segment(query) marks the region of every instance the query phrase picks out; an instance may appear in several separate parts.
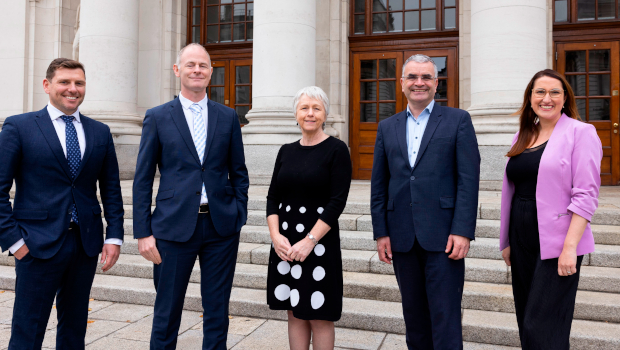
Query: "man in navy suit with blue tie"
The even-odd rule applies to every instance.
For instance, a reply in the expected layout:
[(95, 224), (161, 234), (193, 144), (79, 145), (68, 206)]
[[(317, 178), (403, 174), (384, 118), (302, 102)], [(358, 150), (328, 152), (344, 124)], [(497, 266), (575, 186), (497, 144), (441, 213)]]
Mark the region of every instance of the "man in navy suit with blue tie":
[(406, 341), (409, 349), (462, 349), (461, 306), (465, 267), (464, 260), (469, 250), (470, 240), (474, 239), (478, 201), (480, 157), (475, 133), (470, 116), (466, 111), (442, 106), (433, 100), (438, 84), (438, 70), (431, 58), (424, 55), (415, 55), (406, 60), (402, 70), (401, 86), (408, 102), (407, 109), (379, 123), (375, 146), (371, 185), (371, 209), (373, 228), (380, 260), (393, 265), (402, 298), (402, 304), (406, 327)]
[[(226, 349), (228, 325), (228, 310), (241, 228), (246, 223), (249, 180), (244, 158), (241, 130), (237, 114), (234, 110), (208, 99), (206, 91), (213, 71), (209, 55), (200, 44), (190, 44), (179, 52), (174, 70), (181, 83), (181, 91), (177, 99), (147, 111), (145, 116), (133, 188), (134, 235), (137, 239), (141, 255), (154, 263), (154, 284), (157, 291), (151, 340), (151, 349), (175, 349), (185, 295), (192, 270), (198, 256), (201, 272), (201, 289), (203, 310), (203, 349)], [(161, 175), (154, 210), (151, 214), (153, 184), (157, 167)]]
[[(39, 111), (6, 118), (0, 134), (0, 230), (0, 246), (3, 251), (8, 249), (16, 258), (16, 292), (9, 349), (41, 349), (54, 298), (58, 315), (56, 349), (83, 349), (87, 323), (89, 296), (100, 252), (104, 271), (110, 269), (118, 258), (123, 237), (123, 208), (118, 165), (112, 137), (109, 126), (80, 114), (78, 109), (85, 96), (85, 70), (79, 62), (59, 57), (50, 64), (42, 87), (49, 96), (49, 104)], [(98, 183), (107, 225), (105, 243), (103, 236), (102, 212), (97, 196)], [(14, 180), (16, 185), (14, 203), (12, 209), (8, 197)]]

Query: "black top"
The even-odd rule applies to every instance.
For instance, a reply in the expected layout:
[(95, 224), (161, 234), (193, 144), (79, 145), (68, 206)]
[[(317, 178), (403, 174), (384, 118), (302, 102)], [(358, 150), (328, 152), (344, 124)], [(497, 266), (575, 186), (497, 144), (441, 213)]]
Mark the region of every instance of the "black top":
[(525, 150), (520, 154), (510, 158), (506, 168), (507, 178), (515, 184), (515, 195), (524, 198), (531, 198), (535, 199), (536, 193), (537, 179), (540, 161), (547, 143), (548, 141), (540, 145)]

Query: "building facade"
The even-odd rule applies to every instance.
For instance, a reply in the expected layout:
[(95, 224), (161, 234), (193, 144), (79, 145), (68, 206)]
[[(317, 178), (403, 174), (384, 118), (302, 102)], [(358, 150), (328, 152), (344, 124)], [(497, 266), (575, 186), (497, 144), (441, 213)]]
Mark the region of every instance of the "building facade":
[(327, 133), (345, 141), (350, 147), (355, 179), (369, 179), (378, 122), (406, 108), (399, 81), (403, 60), (419, 52), (433, 57), (439, 68), (439, 86), (435, 100), (440, 104), (470, 111), (481, 149), (483, 188), (499, 189), (507, 151), (519, 122), (514, 114), (521, 105), (524, 89), (534, 72), (553, 67), (566, 76), (575, 91), (582, 120), (596, 126), (604, 148), (601, 176), (604, 185), (617, 185), (620, 180), (620, 140), (618, 133), (620, 105), (620, 0), (148, 0), (13, 0), (0, 2), (0, 63), (5, 73), (0, 76), (0, 123), (11, 115), (44, 108), (48, 99), (41, 86), (48, 63), (56, 57), (77, 58), (87, 66), (87, 95), (80, 111), (111, 126), (124, 180), (133, 177), (144, 111), (174, 98), (181, 89), (172, 69), (178, 50), (190, 41), (203, 44), (211, 55), (214, 71), (208, 92), (211, 99), (235, 109), (240, 116), (248, 166), (253, 184), (267, 184), (279, 146), (301, 137), (292, 114), (292, 97), (303, 86), (318, 85), (329, 95), (332, 110), (327, 120)]

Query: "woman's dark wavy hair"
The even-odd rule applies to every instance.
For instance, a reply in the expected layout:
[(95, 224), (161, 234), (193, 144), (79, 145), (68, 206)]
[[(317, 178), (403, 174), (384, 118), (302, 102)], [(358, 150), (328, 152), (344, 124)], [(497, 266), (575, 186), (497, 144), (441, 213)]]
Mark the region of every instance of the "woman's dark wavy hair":
[(532, 90), (536, 80), (542, 77), (550, 77), (561, 81), (566, 99), (564, 103), (564, 107), (563, 112), (569, 117), (577, 120), (581, 120), (579, 115), (573, 90), (567, 80), (559, 73), (550, 69), (546, 69), (536, 73), (530, 81), (525, 90), (523, 103), (519, 111), (516, 112), (515, 115), (521, 115), (519, 119), (520, 123), (518, 139), (506, 155), (508, 157), (512, 157), (521, 154), (539, 135), (540, 131), (540, 127), (538, 123), (538, 117), (532, 108), (531, 102)]

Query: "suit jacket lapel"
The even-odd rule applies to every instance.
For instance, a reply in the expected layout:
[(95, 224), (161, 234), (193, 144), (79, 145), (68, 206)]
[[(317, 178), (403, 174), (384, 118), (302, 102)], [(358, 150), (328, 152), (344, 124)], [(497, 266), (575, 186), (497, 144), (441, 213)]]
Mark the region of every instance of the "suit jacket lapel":
[(430, 116), (425, 130), (421, 142), (420, 147), (417, 158), (412, 170), (416, 167), (423, 155), (437, 127), (441, 121), (441, 109), (442, 107), (435, 103), (433, 110)]
[(47, 111), (47, 106), (38, 113), (36, 118), (36, 122), (47, 142), (50, 148), (67, 176), (67, 177), (71, 178), (71, 172), (61, 144), (55, 129), (52, 121)]
[(170, 109), (170, 113), (173, 120), (194, 159), (200, 164), (201, 163), (199, 159), (193, 139), (183, 111), (182, 106), (178, 98), (172, 102)]
[(80, 121), (81, 121), (85, 136), (85, 140), (86, 146), (84, 156), (83, 156), (75, 178), (77, 179), (85, 165), (86, 162), (90, 156), (92, 152), (94, 145), (94, 133), (93, 126), (90, 120), (80, 113)]
[(218, 117), (218, 112), (216, 107), (215, 109), (215, 104), (210, 99), (208, 102), (208, 116), (207, 125), (208, 123), (207, 137), (205, 151), (204, 158), (203, 162), (206, 161), (210, 148), (210, 146), (213, 140), (217, 123)]
[(402, 153), (406, 161), (407, 166), (411, 169), (411, 166), (409, 162), (409, 158), (407, 144), (406, 136), (407, 126), (407, 114), (405, 110), (397, 115), (396, 131), (397, 141), (400, 147)]

